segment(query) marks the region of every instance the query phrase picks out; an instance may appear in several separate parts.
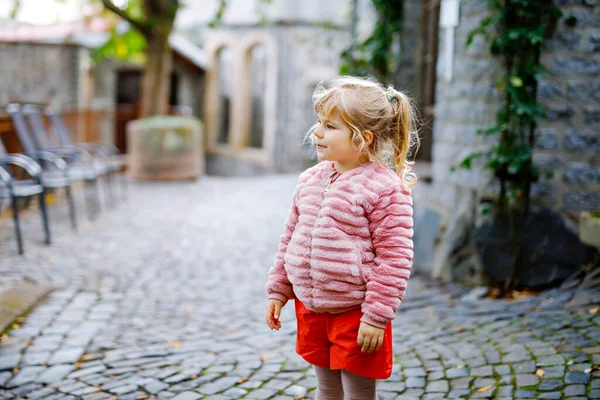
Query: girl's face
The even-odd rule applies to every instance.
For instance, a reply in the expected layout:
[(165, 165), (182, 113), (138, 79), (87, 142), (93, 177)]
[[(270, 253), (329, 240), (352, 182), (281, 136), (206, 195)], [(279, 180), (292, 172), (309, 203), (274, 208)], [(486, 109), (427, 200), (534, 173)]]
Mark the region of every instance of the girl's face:
[(341, 166), (351, 166), (358, 162), (359, 151), (352, 145), (352, 130), (343, 122), (338, 112), (334, 112), (328, 118), (319, 113), (317, 116), (317, 126), (313, 133), (316, 146), (318, 159), (321, 161), (327, 160), (336, 162)]

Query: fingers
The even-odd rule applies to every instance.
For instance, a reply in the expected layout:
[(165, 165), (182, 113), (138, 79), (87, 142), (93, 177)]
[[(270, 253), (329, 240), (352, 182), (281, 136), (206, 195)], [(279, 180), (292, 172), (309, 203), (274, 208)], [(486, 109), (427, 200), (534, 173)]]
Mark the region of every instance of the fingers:
[(382, 349), (381, 348), (383, 344), (384, 339), (384, 335), (379, 335), (377, 339), (377, 343), (376, 350)]
[(271, 330), (279, 330), (281, 327), (281, 323), (279, 319), (280, 312), (281, 308), (281, 304), (274, 303), (268, 303), (266, 309), (266, 320), (267, 324)]
[(371, 336), (367, 335), (366, 335), (362, 345), (361, 350), (363, 352), (368, 352), (371, 344), (372, 338)]
[(357, 341), (358, 346), (362, 348), (365, 338), (365, 336), (361, 329), (359, 329)]
[(275, 320), (279, 321), (280, 314), (282, 307), (282, 303), (280, 302), (275, 302), (274, 305), (274, 316)]

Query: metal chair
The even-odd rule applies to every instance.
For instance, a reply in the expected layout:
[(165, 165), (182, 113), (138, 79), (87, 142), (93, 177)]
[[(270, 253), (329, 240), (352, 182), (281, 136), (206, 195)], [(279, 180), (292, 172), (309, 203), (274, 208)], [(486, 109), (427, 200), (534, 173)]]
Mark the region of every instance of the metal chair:
[[(46, 162), (46, 169), (41, 168), (41, 165), (31, 158), (23, 154), (8, 154), (0, 141), (0, 166), (4, 160), (9, 164), (16, 159), (26, 162), (31, 166), (36, 167), (41, 169), (41, 183), (45, 189), (65, 189), (68, 205), (68, 211), (71, 224), (73, 230), (77, 230), (76, 208), (71, 189), (71, 182), (67, 174), (67, 164), (60, 158), (50, 153), (40, 152), (37, 159)], [(29, 185), (35, 183), (30, 180), (13, 180), (13, 184), (17, 187), (21, 185)]]
[[(46, 110), (46, 116), (49, 118), (52, 130), (58, 139), (61, 146), (69, 148), (71, 147), (80, 148), (93, 154), (101, 160), (106, 166), (109, 174), (116, 174), (125, 172), (126, 168), (126, 164), (122, 158), (123, 155), (117, 147), (111, 144), (89, 143), (73, 143), (72, 136), (68, 129), (60, 112), (54, 108), (48, 107)], [(122, 181), (123, 198), (126, 198), (127, 188), (127, 182), (124, 175)]]
[[(32, 130), (28, 125), (23, 111), (23, 107), (19, 104), (10, 104), (7, 108), (7, 112), (10, 114), (22, 147), (27, 155), (35, 160), (39, 161), (43, 169), (43, 175), (49, 175), (55, 173), (45, 168), (48, 162), (54, 163), (57, 158), (66, 160), (65, 174), (70, 181), (83, 181), (85, 185), (85, 189), (86, 207), (88, 211), (88, 216), (90, 220), (95, 218), (100, 211), (100, 204), (97, 181), (103, 171), (99, 170), (93, 165), (82, 163), (78, 160), (83, 159), (87, 161), (91, 160), (91, 156), (87, 153), (65, 148), (56, 148), (49, 146), (41, 134), (37, 135), (32, 135)], [(90, 185), (95, 193), (90, 193)]]
[[(19, 255), (23, 255), (24, 251), (18, 211), (18, 199), (38, 196), (39, 201), (44, 233), (44, 243), (48, 245), (51, 243), (51, 236), (49, 226), (48, 216), (45, 198), (46, 189), (42, 183), (42, 169), (33, 159), (21, 154), (6, 154), (4, 146), (0, 142), (0, 176), (0, 200), (6, 198), (10, 199)], [(20, 181), (16, 181), (4, 166), (11, 165), (18, 166), (28, 174), (31, 180)]]

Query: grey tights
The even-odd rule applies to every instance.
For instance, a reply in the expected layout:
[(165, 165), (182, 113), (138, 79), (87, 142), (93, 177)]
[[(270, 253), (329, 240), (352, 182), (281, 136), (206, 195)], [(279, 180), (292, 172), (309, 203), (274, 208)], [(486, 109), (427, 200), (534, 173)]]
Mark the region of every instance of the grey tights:
[(376, 380), (359, 376), (346, 370), (335, 370), (314, 366), (317, 382), (317, 391), (315, 400), (377, 400), (376, 389)]

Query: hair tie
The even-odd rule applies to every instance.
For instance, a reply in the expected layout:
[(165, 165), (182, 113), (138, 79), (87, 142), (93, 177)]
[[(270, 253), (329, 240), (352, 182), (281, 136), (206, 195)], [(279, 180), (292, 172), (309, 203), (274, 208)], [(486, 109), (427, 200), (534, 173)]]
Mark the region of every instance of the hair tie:
[(387, 89), (386, 93), (388, 101), (394, 106), (397, 101), (397, 97), (396, 96), (395, 91), (391, 86)]

